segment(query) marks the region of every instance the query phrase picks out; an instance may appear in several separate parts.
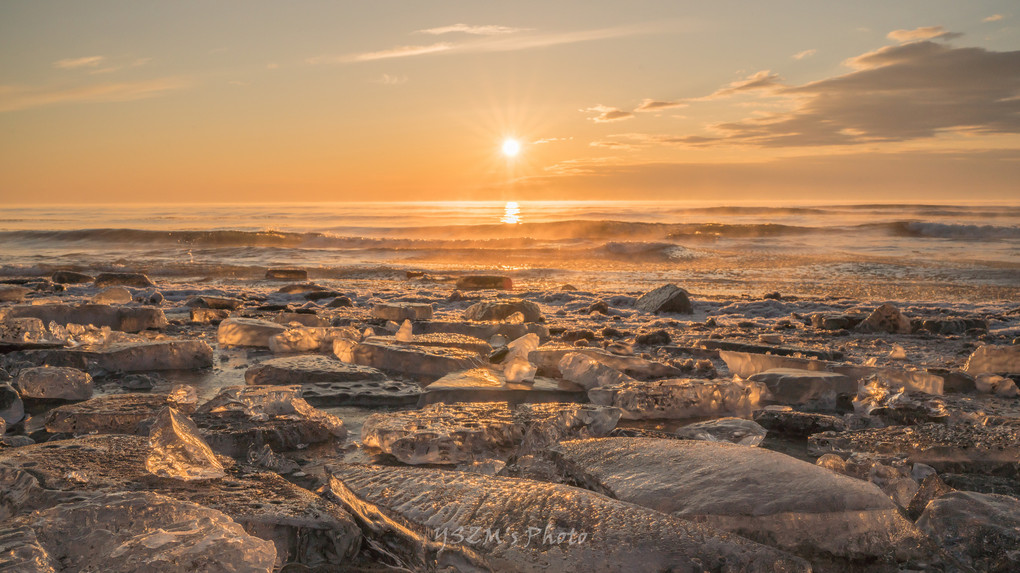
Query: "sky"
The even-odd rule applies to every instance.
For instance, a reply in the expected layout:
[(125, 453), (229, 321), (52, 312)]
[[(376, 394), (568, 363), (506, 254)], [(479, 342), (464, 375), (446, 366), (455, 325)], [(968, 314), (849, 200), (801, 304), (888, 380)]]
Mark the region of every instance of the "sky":
[[(6, 1), (0, 4), (0, 203), (230, 202), (616, 199), (753, 201), (1014, 202), (1020, 199), (1020, 9), (1015, 0), (777, 1), (517, 1), (513, 2), (335, 1)], [(520, 142), (520, 154), (510, 158), (501, 151), (507, 138)]]

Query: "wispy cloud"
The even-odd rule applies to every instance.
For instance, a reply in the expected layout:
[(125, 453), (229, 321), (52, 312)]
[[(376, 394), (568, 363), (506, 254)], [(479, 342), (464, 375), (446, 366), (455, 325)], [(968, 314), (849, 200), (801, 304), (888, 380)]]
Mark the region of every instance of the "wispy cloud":
[(62, 89), (33, 88), (22, 86), (0, 86), (0, 112), (9, 112), (59, 104), (79, 103), (124, 102), (155, 97), (173, 91), (184, 89), (190, 85), (190, 81), (183, 78), (161, 78), (147, 81), (98, 84)]
[(650, 112), (668, 109), (688, 107), (689, 104), (681, 101), (672, 101), (648, 99), (644, 99), (642, 103), (633, 111), (638, 112)]
[(408, 81), (408, 77), (405, 75), (397, 76), (389, 74), (384, 73), (381, 77), (371, 80), (375, 83), (378, 83), (386, 85), (398, 85), (406, 83)]
[(767, 70), (762, 70), (744, 79), (735, 81), (727, 85), (707, 97), (712, 98), (724, 97), (736, 94), (760, 90), (774, 90), (782, 87), (781, 79), (779, 75)]
[(888, 38), (902, 43), (936, 39), (949, 39), (961, 36), (961, 34), (948, 32), (941, 26), (931, 26), (927, 27), (921, 27), (911, 30), (901, 29), (890, 32), (887, 36)]
[(1000, 21), (1004, 19), (1004, 16), (1001, 14), (995, 14), (982, 19), (982, 22), (988, 23), (993, 22)]
[(327, 55), (312, 57), (305, 60), (310, 64), (337, 64), (373, 61), (387, 59), (443, 54), (514, 51), (532, 49), (631, 36), (656, 32), (660, 27), (648, 25), (644, 26), (628, 26), (578, 31), (550, 33), (516, 33), (484, 36), (459, 42), (443, 42), (426, 45), (416, 45), (400, 46), (378, 51), (341, 55)]
[(597, 123), (606, 123), (620, 121), (634, 117), (633, 113), (620, 109), (602, 105), (598, 105), (580, 110), (589, 113), (595, 113), (595, 116), (588, 118)]
[(810, 57), (816, 54), (818, 50), (812, 49), (808, 49), (803, 51), (802, 51), (792, 55), (792, 59), (801, 60)]
[(53, 67), (60, 69), (96, 68), (105, 60), (105, 56), (89, 56), (80, 58), (62, 59), (53, 63)]
[(434, 35), (440, 35), (454, 33), (462, 33), (472, 35), (488, 36), (510, 34), (528, 30), (526, 29), (495, 25), (470, 25), (462, 23), (452, 24), (454, 25), (419, 30), (415, 33), (420, 33)]

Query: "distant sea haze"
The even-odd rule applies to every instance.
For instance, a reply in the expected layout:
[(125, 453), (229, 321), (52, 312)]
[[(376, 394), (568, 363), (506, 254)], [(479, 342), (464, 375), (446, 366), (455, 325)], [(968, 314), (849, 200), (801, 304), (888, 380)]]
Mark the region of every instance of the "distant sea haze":
[(697, 285), (707, 291), (742, 292), (773, 284), (790, 292), (825, 293), (827, 284), (895, 285), (932, 296), (953, 287), (979, 298), (1007, 296), (1020, 285), (1020, 205), (720, 205), (674, 202), (468, 202), (462, 203), (369, 203), (225, 205), (13, 207), (0, 211), (0, 276), (43, 275), (59, 268), (106, 270), (132, 269), (177, 279), (229, 280), (258, 278), (271, 266), (301, 266), (322, 277), (387, 275), (410, 269), (436, 273), (492, 270), (547, 280), (602, 280), (633, 288), (665, 278)]

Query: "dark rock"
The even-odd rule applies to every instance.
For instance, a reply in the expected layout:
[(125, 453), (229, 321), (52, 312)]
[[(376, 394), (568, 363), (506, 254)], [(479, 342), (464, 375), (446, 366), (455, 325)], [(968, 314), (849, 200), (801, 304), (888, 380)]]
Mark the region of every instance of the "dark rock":
[(772, 291), (774, 292), (767, 293), (763, 295), (763, 299), (770, 300), (782, 300), (783, 298), (780, 292), (776, 291)]
[(265, 278), (273, 280), (293, 280), (304, 281), (308, 279), (307, 271), (303, 269), (267, 269)]
[(595, 333), (590, 330), (583, 329), (581, 330), (569, 330), (562, 333), (560, 339), (566, 342), (574, 342), (580, 340), (588, 340), (590, 341), (595, 339)]
[(641, 296), (635, 303), (635, 308), (647, 313), (662, 313), (667, 312), (672, 313), (693, 314), (693, 307), (687, 291), (671, 284), (666, 284)]
[(668, 331), (664, 330), (658, 330), (651, 332), (637, 335), (636, 340), (637, 344), (653, 346), (660, 346), (670, 344), (672, 339)]
[(824, 414), (795, 411), (789, 408), (777, 407), (768, 407), (754, 413), (753, 420), (772, 433), (804, 438), (817, 433), (830, 431), (839, 432), (850, 429), (849, 425), (843, 418)]
[(205, 308), (212, 309), (235, 310), (241, 307), (243, 303), (241, 299), (230, 297), (223, 297), (204, 295), (193, 297), (186, 302), (185, 305), (192, 308)]
[(326, 290), (321, 291), (317, 291), (305, 293), (304, 296), (305, 299), (311, 301), (316, 301), (331, 298), (339, 297), (341, 294), (335, 291)]
[(24, 405), (19, 393), (9, 383), (2, 383), (0, 386), (0, 419), (4, 420), (7, 426), (13, 426), (22, 420), (25, 415)]
[(867, 316), (860, 314), (833, 314), (819, 313), (811, 316), (811, 325), (815, 328), (823, 330), (839, 331), (842, 330), (850, 330), (854, 328), (864, 320)]
[(283, 286), (277, 290), (278, 293), (289, 294), (307, 294), (328, 291), (325, 287), (312, 283), (296, 283)]
[(513, 284), (511, 277), (501, 276), (475, 275), (471, 275), (458, 278), (455, 288), (459, 290), (476, 290), (489, 289), (512, 290)]
[(890, 304), (884, 304), (877, 308), (866, 318), (855, 327), (858, 332), (870, 333), (910, 334), (912, 329), (910, 319), (903, 315), (898, 308)]
[(95, 286), (102, 288), (110, 286), (126, 286), (138, 288), (148, 288), (157, 286), (144, 273), (100, 273), (94, 280)]
[(593, 303), (586, 308), (584, 312), (590, 314), (596, 312), (605, 315), (609, 315), (609, 306), (607, 302), (603, 300), (600, 300)]
[(349, 297), (345, 296), (337, 296), (334, 300), (327, 304), (327, 307), (334, 308), (351, 307), (355, 306)]
[(28, 294), (32, 292), (32, 290), (21, 286), (11, 285), (0, 285), (0, 302), (22, 302)]
[(933, 319), (923, 319), (917, 326), (917, 330), (924, 330), (934, 334), (947, 335), (958, 335), (967, 333), (970, 329), (976, 329), (984, 331), (988, 331), (988, 324), (986, 320), (982, 319), (956, 318), (935, 318)]
[(604, 338), (611, 338), (615, 339), (624, 338), (629, 335), (629, 333), (612, 327), (606, 327), (602, 329), (601, 333)]
[(62, 270), (54, 272), (50, 279), (55, 283), (68, 284), (77, 284), (93, 282), (95, 278), (89, 275), (73, 271)]

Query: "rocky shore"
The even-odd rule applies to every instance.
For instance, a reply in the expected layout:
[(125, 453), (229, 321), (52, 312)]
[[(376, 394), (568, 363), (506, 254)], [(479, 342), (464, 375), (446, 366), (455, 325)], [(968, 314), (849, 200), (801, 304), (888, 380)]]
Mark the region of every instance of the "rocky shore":
[(514, 282), (513, 277), (411, 272), (370, 280), (320, 278), (302, 269), (268, 269), (264, 281), (170, 281), (135, 273), (96, 273), (81, 268), (44, 277), (5, 278), (0, 289), (0, 571), (528, 571), (1020, 571), (1020, 302), (888, 301), (757, 293), (730, 298), (692, 293), (668, 283), (646, 292), (610, 292)]

